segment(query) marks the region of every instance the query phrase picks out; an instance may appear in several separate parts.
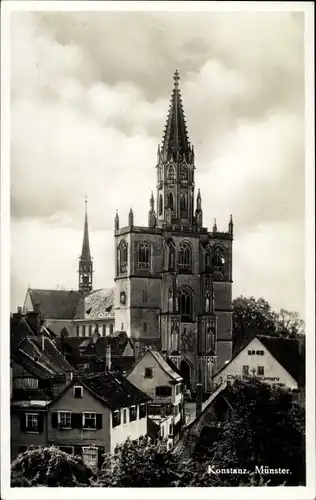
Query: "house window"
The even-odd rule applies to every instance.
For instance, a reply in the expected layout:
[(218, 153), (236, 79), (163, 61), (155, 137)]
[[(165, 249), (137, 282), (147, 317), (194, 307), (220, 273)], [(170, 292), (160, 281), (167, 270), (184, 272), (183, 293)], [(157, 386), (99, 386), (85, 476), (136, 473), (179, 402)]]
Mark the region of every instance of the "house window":
[(71, 455), (74, 454), (74, 447), (72, 446), (58, 446), (58, 447), (60, 450), (61, 451)]
[(173, 426), (171, 423), (169, 426), (169, 435), (172, 436), (173, 434)]
[(80, 333), (80, 328), (77, 324), (76, 329), (76, 336), (79, 337)]
[(73, 391), (73, 397), (76, 398), (82, 398), (83, 396), (83, 388), (80, 386), (74, 386)]
[(98, 448), (96, 447), (82, 447), (82, 454), (83, 460), (85, 464), (86, 465), (91, 468), (96, 468), (98, 465)]
[(71, 428), (71, 412), (67, 411), (68, 412), (63, 412), (59, 411), (58, 414), (58, 426), (62, 428)]
[(190, 269), (191, 267), (192, 254), (190, 245), (188, 243), (184, 242), (180, 245), (179, 253), (179, 257), (178, 262), (179, 268), (186, 269)]
[(110, 332), (110, 335), (114, 334), (113, 333), (114, 328), (113, 324), (110, 324), (109, 328)]
[(146, 404), (141, 404), (139, 407), (139, 419), (147, 417), (146, 416)]
[(143, 302), (147, 302), (147, 292), (145, 289), (143, 292)]
[(127, 409), (124, 409), (123, 412), (123, 424), (127, 423)]
[(146, 333), (147, 331), (147, 323), (143, 323), (143, 332)]
[(258, 375), (264, 375), (264, 366), (258, 366), (258, 372), (257, 370)]
[(172, 392), (172, 391), (171, 387), (167, 386), (159, 386), (157, 387), (156, 388), (156, 396), (164, 397), (171, 396)]
[(255, 355), (255, 350), (252, 350), (251, 353), (253, 355)]
[(135, 406), (131, 406), (130, 409), (130, 422), (133, 421), (135, 421), (137, 417), (137, 407)]
[(242, 368), (242, 374), (245, 375), (249, 375), (249, 365), (243, 365)]
[(26, 425), (25, 430), (28, 432), (39, 432), (39, 417), (37, 413), (26, 413), (25, 417), (26, 419)]
[(35, 378), (25, 377), (14, 378), (13, 385), (15, 389), (38, 389), (38, 379)]
[(161, 430), (161, 436), (163, 439), (164, 435), (164, 428), (162, 425)]
[(153, 378), (153, 372), (152, 368), (147, 368), (149, 367), (145, 368), (145, 370), (144, 377), (147, 378)]
[(106, 324), (103, 324), (102, 327), (102, 336), (105, 337), (106, 335)]
[(141, 269), (149, 269), (150, 265), (150, 248), (148, 244), (149, 243), (143, 242), (138, 245), (138, 268)]
[(250, 350), (248, 350), (248, 355), (251, 355), (252, 353), (252, 351)]
[(160, 415), (161, 413), (161, 406), (159, 405), (149, 405), (148, 408), (148, 415)]
[(116, 410), (112, 412), (112, 426), (113, 428), (120, 425), (121, 423), (121, 414), (120, 410)]
[(92, 325), (89, 325), (89, 336), (92, 336)]
[(83, 325), (82, 328), (82, 336), (85, 337), (85, 325)]
[(127, 271), (128, 251), (128, 246), (125, 240), (122, 240), (119, 245), (118, 248), (118, 258), (117, 256), (118, 262), (118, 269), (119, 273), (124, 273)]
[(188, 320), (192, 320), (192, 314), (193, 310), (192, 305), (192, 294), (190, 290), (186, 288), (181, 288), (178, 292), (177, 296), (178, 302), (178, 309), (179, 313), (183, 316), (182, 321)]
[(82, 427), (85, 429), (96, 429), (96, 413), (93, 413), (83, 412), (82, 417)]

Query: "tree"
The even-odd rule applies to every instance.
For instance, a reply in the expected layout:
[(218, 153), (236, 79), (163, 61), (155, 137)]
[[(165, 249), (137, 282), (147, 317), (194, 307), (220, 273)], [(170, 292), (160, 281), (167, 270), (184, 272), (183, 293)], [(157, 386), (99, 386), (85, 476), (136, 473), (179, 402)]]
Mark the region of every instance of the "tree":
[[(283, 484), (292, 485), (304, 484), (305, 478), (305, 421), (304, 410), (300, 406), (293, 404), (292, 394), (287, 390), (260, 382), (257, 378), (253, 377), (246, 381), (238, 380), (228, 387), (225, 396), (231, 408), (231, 416), (224, 426), (220, 436), (209, 451), (208, 456), (202, 458), (221, 468), (234, 468), (238, 466), (246, 469), (252, 473), (256, 472), (256, 466), (267, 466), (272, 469), (289, 469), (289, 474), (270, 474), (261, 476), (272, 485), (279, 485)], [(230, 486), (241, 485), (242, 481), (251, 479), (239, 474), (219, 479), (231, 482)], [(260, 480), (260, 474), (253, 476), (253, 480)]]
[(36, 486), (67, 487), (79, 486), (81, 487), (90, 485), (90, 479), (94, 475), (93, 471), (86, 466), (81, 457), (68, 454), (61, 451), (53, 445), (52, 447), (31, 447), (26, 451), (18, 455), (11, 465), (11, 486), (30, 487)]
[(291, 312), (281, 309), (279, 312), (273, 311), (270, 305), (265, 299), (261, 298), (257, 299), (252, 296), (248, 298), (243, 296), (239, 296), (233, 300), (233, 350), (236, 351), (240, 346), (245, 338), (253, 338), (256, 334), (265, 335), (270, 335), (281, 336), (289, 338), (293, 338), (303, 333), (304, 323), (297, 312)]

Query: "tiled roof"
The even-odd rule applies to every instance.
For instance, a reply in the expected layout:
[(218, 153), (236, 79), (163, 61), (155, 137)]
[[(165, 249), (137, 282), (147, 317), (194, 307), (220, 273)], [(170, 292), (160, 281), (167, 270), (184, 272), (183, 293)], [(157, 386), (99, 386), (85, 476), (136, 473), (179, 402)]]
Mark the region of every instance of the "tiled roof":
[(76, 313), (80, 299), (81, 299), (82, 295), (79, 291), (67, 290), (55, 290), (33, 289), (29, 289), (29, 293), (32, 303), (34, 309), (37, 304), (41, 312), (46, 319), (65, 319), (72, 320)]
[(85, 319), (89, 320), (106, 319), (114, 319), (114, 287), (109, 289), (104, 289), (96, 290), (82, 296), (78, 305), (74, 319)]
[(105, 405), (112, 409), (145, 403), (150, 400), (149, 396), (137, 388), (123, 376), (119, 374), (103, 373), (85, 375), (74, 378), (70, 385), (66, 386), (65, 388), (52, 403), (59, 399), (68, 388), (75, 383), (81, 382), (94, 396), (103, 401)]
[(30, 327), (25, 316), (13, 318), (11, 322), (11, 358), (19, 365), (33, 375), (41, 379), (51, 378), (57, 375), (62, 375), (69, 371), (73, 371), (73, 369), (58, 349), (55, 342), (47, 336), (44, 329), (42, 334), (36, 335)]

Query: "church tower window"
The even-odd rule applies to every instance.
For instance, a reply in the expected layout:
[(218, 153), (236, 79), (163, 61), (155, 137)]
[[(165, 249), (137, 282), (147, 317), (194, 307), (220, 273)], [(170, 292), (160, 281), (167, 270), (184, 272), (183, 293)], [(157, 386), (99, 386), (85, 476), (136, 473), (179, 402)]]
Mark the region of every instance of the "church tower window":
[(138, 245), (138, 268), (141, 269), (149, 269), (150, 265), (150, 248), (148, 244), (149, 243), (143, 242)]
[(181, 315), (181, 320), (184, 321), (192, 321), (193, 307), (193, 300), (192, 293), (189, 289), (184, 287), (179, 290), (177, 295), (178, 305), (178, 310)]
[(168, 182), (173, 183), (177, 182), (176, 181), (175, 169), (174, 166), (170, 165), (168, 169)]
[(128, 246), (125, 240), (122, 240), (119, 245), (118, 250), (118, 265), (119, 273), (125, 273), (127, 270), (128, 249)]
[(182, 242), (180, 246), (179, 253), (179, 257), (178, 262), (179, 268), (186, 269), (191, 269), (192, 255), (192, 253), (191, 248), (189, 244), (185, 242)]
[(185, 218), (187, 215), (187, 202), (186, 195), (184, 194), (182, 194), (180, 200), (180, 216), (181, 218)]
[(174, 208), (174, 206), (173, 193), (169, 192), (167, 198), (167, 208), (173, 210)]
[(181, 166), (180, 174), (181, 182), (186, 182), (188, 178), (188, 174), (187, 167), (184, 165)]
[(159, 196), (159, 208), (158, 213), (159, 211), (159, 215), (160, 217), (163, 213), (163, 198), (161, 193)]
[(218, 270), (223, 273), (224, 273), (225, 267), (225, 260), (224, 253), (221, 248), (217, 247), (213, 249), (212, 256), (212, 267)]

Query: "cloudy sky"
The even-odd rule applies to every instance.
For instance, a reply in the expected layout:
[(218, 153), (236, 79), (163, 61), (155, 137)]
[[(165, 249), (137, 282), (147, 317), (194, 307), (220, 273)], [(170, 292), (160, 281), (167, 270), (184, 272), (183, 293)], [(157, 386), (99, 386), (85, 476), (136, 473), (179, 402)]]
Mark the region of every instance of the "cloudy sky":
[(304, 314), (304, 71), (303, 46), (304, 22), (302, 13), (228, 13), (199, 13), (15, 12), (11, 19), (11, 310), (23, 303), (28, 285), (35, 288), (77, 288), (78, 256), (81, 250), (84, 212), (84, 194), (88, 195), (90, 239), (95, 268), (95, 287), (112, 287), (114, 270), (113, 219), (118, 208), (121, 225), (126, 225), (129, 207), (134, 209), (135, 225), (146, 225), (150, 194), (156, 183), (155, 168), (157, 145), (161, 141), (173, 83), (173, 72), (177, 68), (181, 76), (180, 84), (190, 139), (195, 146), (196, 162), (196, 186), (201, 188), (205, 224), (211, 227), (215, 216), (220, 230), (226, 230), (231, 212), (235, 222), (234, 261), (234, 295), (263, 296), (276, 308), (284, 307)]

